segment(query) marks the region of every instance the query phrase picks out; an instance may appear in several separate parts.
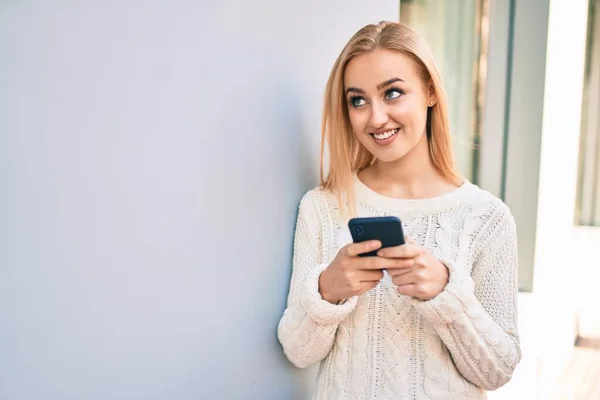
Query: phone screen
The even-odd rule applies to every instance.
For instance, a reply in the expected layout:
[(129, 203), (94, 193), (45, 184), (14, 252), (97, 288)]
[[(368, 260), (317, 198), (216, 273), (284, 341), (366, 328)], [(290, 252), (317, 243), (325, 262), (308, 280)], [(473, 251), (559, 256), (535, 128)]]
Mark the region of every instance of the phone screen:
[[(402, 224), (399, 218), (390, 216), (384, 217), (377, 217), (355, 218), (351, 219), (348, 224), (351, 234), (354, 243), (358, 243), (371, 240), (379, 240), (382, 244), (382, 248), (398, 246), (405, 244), (405, 240), (403, 232)], [(372, 252), (361, 254), (360, 257), (376, 256), (377, 250)]]

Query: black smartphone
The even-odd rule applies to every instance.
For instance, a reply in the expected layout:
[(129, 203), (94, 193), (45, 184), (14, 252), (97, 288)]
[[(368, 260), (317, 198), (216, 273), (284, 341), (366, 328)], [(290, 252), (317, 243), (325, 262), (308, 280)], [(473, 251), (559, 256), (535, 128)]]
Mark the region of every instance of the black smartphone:
[[(348, 224), (354, 244), (357, 243), (372, 240), (379, 240), (382, 244), (382, 248), (398, 246), (405, 244), (405, 240), (402, 225), (399, 218), (391, 216), (379, 217), (355, 218), (351, 219)], [(376, 256), (377, 250), (372, 252), (361, 254), (360, 257)]]

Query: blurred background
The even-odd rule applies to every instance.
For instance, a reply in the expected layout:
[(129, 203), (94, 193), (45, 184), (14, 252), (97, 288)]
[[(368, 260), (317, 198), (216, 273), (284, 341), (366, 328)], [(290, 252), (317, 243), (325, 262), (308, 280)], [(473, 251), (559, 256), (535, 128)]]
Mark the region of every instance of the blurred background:
[(600, 399), (600, 158), (600, 0), (384, 0), (226, 1), (6, 0), (0, 3), (0, 400), (131, 399), (309, 399), (316, 368), (297, 370), (286, 361), (276, 337), (276, 326), (285, 306), (291, 268), (292, 239), (298, 201), (304, 192), (318, 183), (318, 159), (323, 88), (333, 62), (350, 36), (363, 25), (382, 20), (403, 21), (425, 36), (435, 53), (448, 94), (456, 157), (461, 174), (508, 203), (518, 223), (520, 261), (519, 319), (524, 357), (511, 382), (488, 396), (492, 399)]

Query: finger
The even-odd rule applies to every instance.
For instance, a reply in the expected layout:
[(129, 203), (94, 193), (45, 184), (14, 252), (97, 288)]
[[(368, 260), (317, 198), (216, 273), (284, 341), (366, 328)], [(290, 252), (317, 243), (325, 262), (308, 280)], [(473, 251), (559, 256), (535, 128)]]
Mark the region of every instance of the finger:
[(386, 258), (373, 256), (375, 257), (369, 257), (357, 258), (353, 259), (354, 267), (355, 269), (370, 270), (377, 270), (399, 268), (405, 268), (405, 259)]
[(423, 254), (421, 254), (413, 259), (414, 265), (418, 267), (423, 267), (427, 266), (427, 257)]
[[(412, 265), (411, 266), (400, 268), (389, 268), (387, 269), (388, 273), (391, 277), (393, 277), (406, 274), (412, 272), (414, 269)], [(405, 259), (398, 259), (403, 262), (412, 263), (414, 263), (413, 259), (409, 259), (403, 260)]]
[(409, 272), (404, 274), (397, 275), (393, 277), (392, 282), (396, 285), (400, 287), (408, 285), (415, 284), (416, 283), (418, 279), (414, 274)]
[(405, 239), (406, 243), (415, 245), (417, 244), (415, 240), (408, 236), (405, 236)]
[(413, 258), (424, 252), (425, 250), (424, 248), (418, 245), (414, 244), (406, 244), (404, 245), (391, 247), (380, 249), (377, 253), (378, 256), (388, 258)]
[(398, 286), (397, 290), (399, 294), (405, 295), (407, 296), (416, 297), (416, 285), (414, 284), (405, 284), (407, 285)]
[(381, 248), (381, 242), (376, 240), (368, 241), (357, 243), (352, 243), (344, 247), (347, 256), (351, 257), (355, 257), (361, 254), (376, 250)]
[(401, 258), (397, 259), (392, 259), (396, 261), (395, 267), (387, 267), (388, 271), (391, 276), (394, 276), (398, 274), (402, 274), (408, 272), (415, 264), (415, 259), (411, 258), (403, 259), (405, 258)]
[(382, 270), (363, 270), (365, 271), (361, 271), (360, 276), (359, 274), (361, 282), (378, 282), (383, 278), (384, 274)]
[(361, 288), (360, 291), (361, 294), (366, 292), (374, 288), (378, 285), (380, 281), (371, 281), (367, 282), (362, 282), (360, 288)]

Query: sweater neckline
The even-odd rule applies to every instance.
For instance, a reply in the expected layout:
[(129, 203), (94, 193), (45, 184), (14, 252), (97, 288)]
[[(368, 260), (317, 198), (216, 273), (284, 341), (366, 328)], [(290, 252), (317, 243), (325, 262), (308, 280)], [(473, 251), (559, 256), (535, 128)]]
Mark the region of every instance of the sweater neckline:
[(475, 185), (465, 179), (462, 185), (447, 193), (434, 197), (418, 199), (396, 198), (385, 196), (375, 191), (361, 181), (356, 171), (353, 174), (355, 194), (357, 201), (383, 209), (410, 212), (408, 211), (423, 212), (433, 212), (445, 210), (453, 207), (462, 204), (472, 196), (477, 185)]

